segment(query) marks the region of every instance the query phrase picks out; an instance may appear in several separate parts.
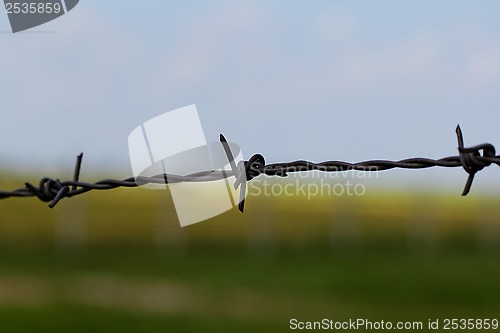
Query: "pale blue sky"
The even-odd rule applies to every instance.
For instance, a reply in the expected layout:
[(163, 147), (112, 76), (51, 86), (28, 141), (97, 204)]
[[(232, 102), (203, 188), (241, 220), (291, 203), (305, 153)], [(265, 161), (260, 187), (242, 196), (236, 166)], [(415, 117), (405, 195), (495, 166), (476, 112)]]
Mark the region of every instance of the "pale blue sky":
[[(241, 146), (245, 154), (261, 153), (271, 162), (299, 159), (321, 160), (336, 159), (354, 161), (377, 158), (392, 159), (420, 156), (436, 158), (456, 154), (455, 125), (461, 123), (468, 146), (488, 141), (500, 147), (499, 117), (500, 93), (500, 2), (496, 1), (294, 1), (112, 1), (82, 0), (68, 15), (26, 33), (10, 34), (7, 15), (0, 15), (1, 70), (0, 83), (1, 112), (0, 155), (2, 169), (18, 168), (22, 172), (38, 169), (49, 174), (70, 168), (77, 153), (85, 151), (84, 172), (130, 173), (127, 143), (128, 134), (139, 124), (161, 113), (190, 104), (197, 104), (207, 140), (217, 140), (220, 132)], [(461, 187), (456, 181), (466, 178), (462, 170), (388, 171), (380, 181), (423, 181), (428, 176), (435, 182)], [(500, 169), (491, 168), (477, 177), (478, 187), (499, 186)]]

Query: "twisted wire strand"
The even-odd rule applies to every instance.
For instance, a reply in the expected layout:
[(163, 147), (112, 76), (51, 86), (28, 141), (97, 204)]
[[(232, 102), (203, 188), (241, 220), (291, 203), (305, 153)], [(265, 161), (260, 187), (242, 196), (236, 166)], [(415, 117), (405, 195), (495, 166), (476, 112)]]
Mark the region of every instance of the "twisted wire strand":
[(259, 175), (286, 177), (288, 173), (309, 171), (338, 172), (352, 170), (370, 172), (377, 172), (396, 168), (407, 169), (422, 169), (434, 167), (461, 167), (469, 174), (462, 195), (467, 195), (471, 188), (475, 174), (484, 168), (493, 164), (500, 166), (500, 156), (497, 156), (494, 146), (488, 143), (465, 148), (461, 128), (457, 126), (456, 131), (459, 155), (439, 159), (421, 158), (410, 158), (397, 161), (381, 160), (373, 160), (354, 163), (342, 161), (327, 161), (318, 163), (302, 160), (290, 162), (266, 164), (265, 159), (262, 155), (256, 154), (246, 161), (240, 161), (237, 165), (225, 137), (221, 134), (220, 139), (230, 164), (231, 170), (210, 170), (184, 175), (160, 174), (148, 177), (144, 176), (130, 177), (122, 180), (106, 179), (92, 183), (79, 181), (83, 153), (77, 156), (73, 179), (68, 181), (62, 181), (58, 179), (42, 178), (38, 187), (26, 182), (25, 187), (10, 191), (0, 191), (0, 199), (15, 197), (36, 197), (44, 202), (49, 202), (49, 207), (53, 209), (62, 198), (68, 198), (95, 190), (109, 190), (121, 187), (137, 187), (149, 184), (172, 184), (186, 182), (207, 182), (225, 179), (233, 176), (237, 179), (234, 184), (235, 190), (240, 187), (240, 195), (239, 210), (243, 212), (245, 203), (246, 183)]

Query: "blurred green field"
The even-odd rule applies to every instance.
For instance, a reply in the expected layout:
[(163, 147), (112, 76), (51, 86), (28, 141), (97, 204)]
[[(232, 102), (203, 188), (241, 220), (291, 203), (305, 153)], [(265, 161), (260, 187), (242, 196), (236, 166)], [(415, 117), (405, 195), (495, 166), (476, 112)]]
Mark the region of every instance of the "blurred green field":
[[(0, 332), (227, 332), (288, 332), (290, 319), (318, 321), (324, 318), (344, 320), (361, 318), (390, 321), (408, 320), (425, 322), (429, 319), (460, 318), (498, 318), (500, 311), (500, 235), (498, 198), (475, 195), (465, 198), (458, 196), (380, 192), (358, 197), (314, 197), (310, 200), (300, 197), (250, 197), (244, 215), (235, 210), (197, 225), (180, 229), (168, 192), (137, 189), (121, 189), (105, 192), (95, 192), (63, 201), (53, 211), (34, 199), (13, 199), (0, 201)], [(20, 184), (4, 183), (0, 188), (11, 189)]]

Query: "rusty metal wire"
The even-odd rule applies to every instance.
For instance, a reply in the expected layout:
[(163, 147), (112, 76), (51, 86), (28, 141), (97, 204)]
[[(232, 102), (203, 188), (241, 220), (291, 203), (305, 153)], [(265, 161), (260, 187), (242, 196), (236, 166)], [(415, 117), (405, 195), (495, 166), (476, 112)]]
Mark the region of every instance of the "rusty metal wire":
[(462, 167), (469, 174), (462, 195), (467, 195), (471, 188), (475, 174), (484, 168), (493, 164), (500, 166), (500, 156), (496, 156), (494, 145), (487, 143), (465, 148), (461, 128), (457, 125), (456, 132), (458, 143), (458, 155), (439, 159), (421, 158), (410, 158), (398, 161), (374, 160), (353, 163), (341, 161), (329, 161), (318, 163), (301, 160), (291, 162), (266, 164), (265, 159), (262, 155), (256, 154), (246, 161), (240, 161), (237, 166), (225, 137), (221, 133), (220, 140), (230, 162), (231, 170), (211, 170), (190, 174), (185, 176), (166, 174), (160, 174), (149, 177), (131, 177), (121, 180), (107, 179), (92, 183), (83, 182), (79, 180), (83, 153), (77, 156), (73, 179), (68, 181), (62, 181), (58, 179), (42, 178), (38, 187), (26, 182), (25, 187), (10, 191), (0, 191), (0, 199), (15, 197), (31, 197), (35, 196), (43, 202), (49, 202), (49, 207), (53, 209), (62, 198), (68, 198), (94, 190), (108, 190), (120, 187), (136, 187), (148, 184), (170, 184), (184, 182), (204, 182), (224, 179), (235, 176), (236, 180), (234, 184), (235, 189), (241, 186), (239, 208), (243, 213), (246, 188), (246, 183), (259, 175), (286, 177), (288, 173), (308, 171), (336, 172), (353, 170), (371, 172), (383, 171), (396, 168), (411, 169), (423, 169), (433, 167)]

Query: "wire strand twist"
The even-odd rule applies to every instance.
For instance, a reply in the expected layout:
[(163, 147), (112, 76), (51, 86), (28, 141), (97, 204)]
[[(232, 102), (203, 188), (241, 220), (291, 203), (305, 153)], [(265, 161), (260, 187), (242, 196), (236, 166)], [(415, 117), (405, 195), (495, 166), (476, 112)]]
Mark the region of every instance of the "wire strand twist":
[(267, 164), (264, 157), (260, 154), (255, 154), (245, 161), (241, 161), (236, 164), (228, 143), (225, 137), (221, 133), (220, 140), (228, 159), (231, 170), (211, 170), (199, 172), (183, 176), (179, 175), (163, 174), (147, 177), (143, 176), (126, 178), (122, 180), (106, 179), (93, 183), (79, 181), (83, 154), (78, 155), (72, 180), (62, 181), (58, 179), (42, 178), (37, 187), (29, 183), (25, 183), (25, 187), (10, 191), (0, 191), (0, 199), (16, 197), (35, 197), (44, 202), (49, 202), (49, 207), (53, 208), (64, 198), (68, 198), (95, 190), (109, 190), (121, 187), (137, 187), (149, 184), (172, 184), (184, 182), (205, 182), (225, 179), (235, 176), (234, 189), (240, 188), (240, 199), (238, 207), (240, 211), (244, 211), (246, 188), (246, 183), (261, 175), (285, 177), (290, 173), (307, 171), (338, 172), (351, 170), (373, 172), (388, 170), (396, 168), (409, 169), (422, 169), (434, 167), (461, 167), (469, 174), (462, 193), (463, 196), (467, 195), (471, 188), (475, 175), (484, 168), (493, 164), (500, 166), (500, 156), (496, 155), (495, 147), (491, 144), (487, 143), (465, 148), (461, 128), (457, 126), (456, 131), (458, 146), (458, 155), (439, 159), (421, 158), (410, 158), (397, 161), (379, 160), (373, 160), (354, 163), (339, 161), (327, 161), (318, 163), (302, 160), (290, 162)]

